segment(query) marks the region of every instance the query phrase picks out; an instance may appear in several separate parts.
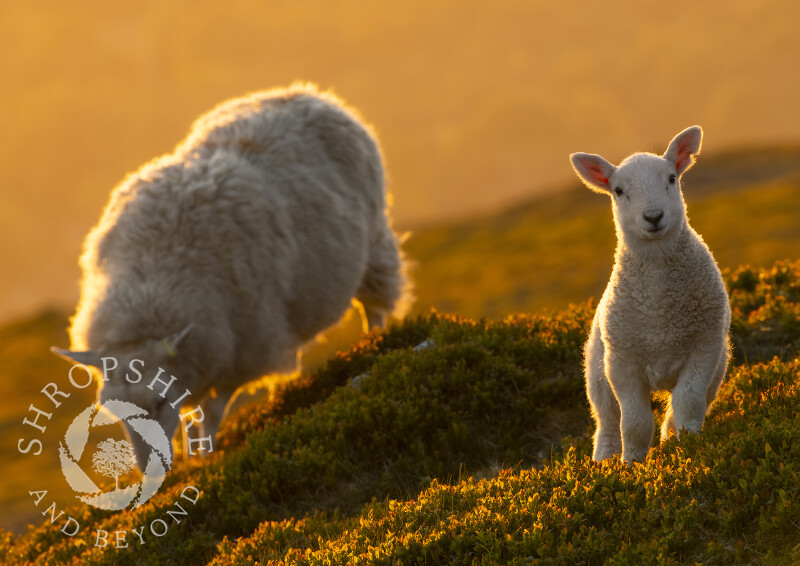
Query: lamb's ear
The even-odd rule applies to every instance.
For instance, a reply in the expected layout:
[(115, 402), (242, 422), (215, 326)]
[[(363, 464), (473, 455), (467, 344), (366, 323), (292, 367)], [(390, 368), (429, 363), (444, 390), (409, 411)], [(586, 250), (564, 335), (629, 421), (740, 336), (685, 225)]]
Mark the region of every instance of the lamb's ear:
[(74, 351), (66, 350), (55, 347), (50, 347), (51, 352), (68, 361), (75, 362), (79, 364), (101, 368), (102, 366), (101, 357), (99, 353), (91, 350), (83, 351)]
[(702, 140), (702, 128), (699, 126), (693, 126), (686, 129), (673, 138), (663, 156), (667, 160), (675, 164), (676, 172), (679, 175), (690, 168), (694, 163), (694, 157), (700, 152)]
[(616, 171), (616, 167), (598, 155), (583, 153), (575, 153), (570, 156), (572, 165), (576, 173), (587, 186), (591, 189), (598, 192), (611, 193), (610, 181), (612, 174)]

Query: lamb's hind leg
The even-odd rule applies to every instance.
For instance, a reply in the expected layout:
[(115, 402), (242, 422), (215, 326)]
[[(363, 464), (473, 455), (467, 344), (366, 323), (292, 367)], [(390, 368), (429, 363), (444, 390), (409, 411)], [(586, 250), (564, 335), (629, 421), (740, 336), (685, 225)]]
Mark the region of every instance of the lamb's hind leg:
[(603, 359), (604, 355), (602, 342), (599, 337), (599, 330), (593, 330), (592, 335), (586, 345), (586, 361), (585, 374), (587, 393), (591, 406), (593, 418), (596, 424), (596, 431), (593, 438), (593, 459), (599, 461), (622, 452), (622, 447), (620, 425), (620, 412), (619, 405), (605, 374)]
[(402, 297), (405, 285), (401, 256), (394, 235), (386, 225), (377, 236), (369, 252), (367, 266), (355, 298), (360, 302), (363, 307), (362, 316), (364, 324), (364, 331), (368, 332), (375, 327), (383, 327), (387, 314), (396, 310), (396, 306)]

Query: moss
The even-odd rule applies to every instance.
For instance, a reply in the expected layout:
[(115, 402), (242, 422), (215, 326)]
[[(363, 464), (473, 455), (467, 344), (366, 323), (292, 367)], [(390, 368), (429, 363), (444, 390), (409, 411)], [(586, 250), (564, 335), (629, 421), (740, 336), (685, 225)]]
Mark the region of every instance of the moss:
[(779, 261), (771, 269), (759, 270), (746, 266), (724, 274), (730, 293), (732, 313), (731, 333), (734, 345), (734, 363), (752, 363), (769, 360), (774, 356), (789, 360), (800, 351), (800, 261), (788, 262)]

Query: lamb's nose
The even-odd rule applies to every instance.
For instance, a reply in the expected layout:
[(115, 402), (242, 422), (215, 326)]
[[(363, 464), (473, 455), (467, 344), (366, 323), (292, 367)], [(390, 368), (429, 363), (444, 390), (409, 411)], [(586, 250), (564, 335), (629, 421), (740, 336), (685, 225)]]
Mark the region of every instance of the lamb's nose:
[(654, 226), (657, 226), (664, 214), (662, 210), (658, 209), (649, 209), (644, 212), (643, 217), (645, 220)]

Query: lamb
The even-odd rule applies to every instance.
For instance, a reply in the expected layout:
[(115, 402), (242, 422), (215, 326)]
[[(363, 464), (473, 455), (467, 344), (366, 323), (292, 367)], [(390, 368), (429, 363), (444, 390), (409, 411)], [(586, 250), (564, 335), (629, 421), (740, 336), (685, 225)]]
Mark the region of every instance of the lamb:
[[(409, 300), (404, 260), (389, 222), (381, 153), (371, 130), (333, 94), (319, 92), (311, 85), (294, 85), (288, 89), (260, 92), (226, 102), (196, 120), (187, 138), (171, 154), (157, 158), (126, 178), (113, 192), (99, 223), (87, 236), (80, 262), (83, 272), (80, 300), (70, 325), (71, 350), (53, 350), (72, 361), (104, 370), (98, 393), (101, 402), (112, 399), (126, 400), (147, 411), (171, 437), (180, 425), (181, 394), (188, 388), (201, 409), (183, 424), (186, 429), (197, 422), (203, 433), (213, 438), (234, 392), (243, 384), (270, 373), (293, 371), (300, 346), (340, 319), (355, 298), (361, 305), (365, 331), (384, 324), (387, 314), (401, 315)], [(139, 467), (143, 470), (149, 447), (128, 430)], [(144, 387), (157, 367), (166, 370), (154, 387)], [(131, 383), (132, 370), (149, 373), (143, 382)], [(179, 385), (164, 386), (175, 375)]]
[(597, 309), (585, 350), (585, 375), (587, 392), (596, 426), (593, 455), (596, 462), (620, 453), (624, 462), (641, 461), (646, 457), (655, 431), (650, 402), (651, 391), (667, 390), (672, 393), (661, 431), (661, 442), (682, 430), (700, 432), (707, 411), (716, 396), (727, 369), (730, 352), (728, 335), (731, 315), (727, 294), (719, 269), (703, 239), (689, 226), (680, 183), (681, 175), (693, 165), (701, 146), (702, 129), (694, 125), (674, 137), (663, 156), (636, 152), (616, 167), (597, 155), (578, 153), (570, 155), (575, 172), (590, 189), (610, 195), (618, 242), (612, 275)]

